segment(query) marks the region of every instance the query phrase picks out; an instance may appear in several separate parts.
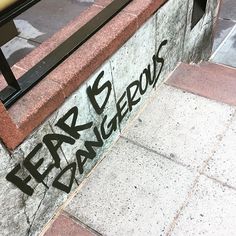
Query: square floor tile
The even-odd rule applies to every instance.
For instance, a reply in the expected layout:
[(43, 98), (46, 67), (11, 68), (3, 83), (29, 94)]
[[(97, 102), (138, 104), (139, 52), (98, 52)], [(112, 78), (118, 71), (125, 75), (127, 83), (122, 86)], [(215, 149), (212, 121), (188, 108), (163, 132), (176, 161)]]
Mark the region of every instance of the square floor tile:
[(205, 172), (207, 175), (217, 179), (232, 186), (236, 188), (236, 118), (234, 121), (227, 132), (218, 148), (212, 159), (209, 163)]
[(171, 235), (178, 236), (186, 235), (189, 236), (203, 235), (206, 236), (231, 236), (235, 235), (236, 229), (236, 191), (228, 188), (222, 185), (212, 181), (212, 180), (202, 176), (194, 193), (187, 207), (183, 211), (178, 222)]
[(157, 91), (157, 95), (155, 99), (131, 125), (128, 130), (123, 136), (171, 158), (175, 161), (182, 163), (193, 168), (201, 168), (205, 161), (211, 156), (216, 144), (220, 138), (225, 129), (225, 127), (230, 121), (231, 117), (235, 109), (227, 105), (222, 104), (188, 93), (182, 91), (166, 85)]
[(164, 234), (167, 230), (169, 225), (173, 220), (182, 204), (185, 200), (194, 181), (196, 173), (192, 173), (185, 168), (173, 162), (133, 144), (121, 138), (111, 151), (90, 176), (76, 196), (72, 200), (66, 208), (67, 211), (82, 222), (103, 235), (116, 236), (124, 235), (128, 236), (132, 235), (137, 236), (147, 235), (151, 236)]

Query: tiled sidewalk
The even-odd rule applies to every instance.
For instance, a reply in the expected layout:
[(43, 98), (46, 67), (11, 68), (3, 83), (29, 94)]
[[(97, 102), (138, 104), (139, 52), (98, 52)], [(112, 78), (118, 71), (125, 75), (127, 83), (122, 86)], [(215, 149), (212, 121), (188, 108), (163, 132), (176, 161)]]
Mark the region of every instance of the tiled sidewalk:
[[(230, 88), (229, 96), (233, 96), (232, 87), (227, 85), (228, 76), (236, 76), (236, 70), (225, 67), (220, 68), (227, 76), (215, 77), (208, 83), (201, 83), (205, 80), (196, 82), (197, 76), (188, 81), (188, 92), (184, 91), (185, 78), (184, 71), (180, 66), (181, 72), (174, 72), (169, 82), (158, 89), (155, 97), (135, 120), (108, 154), (66, 204), (63, 208), (62, 214), (49, 228), (46, 235), (101, 235), (116, 236), (188, 235), (207, 235), (228, 236), (235, 235), (236, 229), (236, 144), (236, 101), (226, 104), (230, 99), (223, 96), (220, 101), (218, 92), (206, 94), (207, 92), (218, 88), (218, 83), (221, 83), (221, 89), (225, 91)], [(210, 71), (215, 71), (214, 66), (202, 64), (202, 71), (207, 69), (210, 77)], [(79, 234), (74, 234), (75, 228), (86, 230)], [(208, 87), (203, 91), (199, 90), (200, 86)], [(65, 215), (71, 219), (62, 220)], [(73, 227), (68, 226), (73, 223)]]

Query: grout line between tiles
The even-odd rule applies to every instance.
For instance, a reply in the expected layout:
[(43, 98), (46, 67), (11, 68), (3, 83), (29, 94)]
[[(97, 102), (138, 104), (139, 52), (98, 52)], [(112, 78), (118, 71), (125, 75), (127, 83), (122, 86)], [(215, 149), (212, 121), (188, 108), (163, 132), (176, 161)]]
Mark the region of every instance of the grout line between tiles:
[(174, 163), (186, 168), (189, 170), (194, 171), (194, 170), (187, 165), (183, 163), (172, 159), (172, 158), (165, 155), (156, 151), (141, 144), (126, 137), (121, 135), (120, 138), (128, 141), (134, 145), (135, 145), (141, 148), (153, 153), (158, 155), (170, 161), (174, 162)]
[(217, 141), (212, 151), (212, 153), (209, 157), (203, 164), (201, 170), (199, 170), (200, 174), (204, 173), (209, 163), (212, 159), (215, 153), (213, 152), (217, 149), (219, 145), (222, 141), (227, 131), (229, 130), (230, 126), (232, 123), (236, 116), (236, 110), (235, 110), (231, 118), (226, 126), (225, 130), (222, 133), (222, 138), (218, 140), (218, 143)]
[(202, 173), (200, 174), (207, 178), (212, 180), (212, 181), (216, 182), (221, 185), (228, 188), (233, 190), (236, 191), (236, 187), (233, 186), (228, 184), (227, 183), (222, 181), (218, 179), (208, 175), (204, 173)]
[(197, 185), (199, 181), (199, 179), (201, 175), (199, 174), (198, 174), (193, 183), (187, 195), (187, 196), (174, 217), (174, 218), (170, 225), (168, 230), (167, 231), (166, 236), (171, 236), (172, 233), (174, 229), (177, 224), (178, 221), (181, 214), (182, 213), (189, 203)]

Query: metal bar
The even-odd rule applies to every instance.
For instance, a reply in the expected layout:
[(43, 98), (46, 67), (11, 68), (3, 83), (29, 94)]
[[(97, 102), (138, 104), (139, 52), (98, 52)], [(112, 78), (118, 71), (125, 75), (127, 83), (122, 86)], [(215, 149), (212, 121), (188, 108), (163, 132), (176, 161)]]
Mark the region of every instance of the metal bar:
[(0, 47), (7, 43), (8, 42), (16, 36), (18, 35), (18, 32), (16, 27), (12, 19), (11, 21), (10, 21), (4, 25), (5, 26), (0, 27), (0, 36), (1, 34), (0, 41)]
[(4, 94), (4, 90), (0, 93), (0, 98), (6, 107), (11, 106), (16, 100), (22, 96), (46, 76), (61, 63), (67, 58), (76, 50), (86, 41), (91, 37), (107, 23), (111, 19), (123, 9), (126, 5), (133, 0), (115, 0), (110, 4), (76, 32), (60, 45), (53, 51), (32, 68), (23, 75), (18, 81), (22, 90), (19, 91), (10, 98), (6, 100), (2, 100), (1, 93)]
[(4, 90), (4, 91), (5, 92), (0, 94), (1, 100), (5, 100), (10, 99), (11, 96), (15, 96), (13, 95), (20, 91), (20, 87), (9, 65), (1, 49), (0, 50), (0, 69), (2, 73), (2, 74), (6, 81), (8, 85)]
[(19, 0), (14, 4), (13, 4), (1, 12), (0, 13), (0, 27), (8, 22), (20, 14), (40, 1), (42, 0)]
[(21, 89), (20, 88), (18, 83), (8, 63), (1, 49), (0, 50), (0, 69), (8, 85), (16, 89), (17, 90)]

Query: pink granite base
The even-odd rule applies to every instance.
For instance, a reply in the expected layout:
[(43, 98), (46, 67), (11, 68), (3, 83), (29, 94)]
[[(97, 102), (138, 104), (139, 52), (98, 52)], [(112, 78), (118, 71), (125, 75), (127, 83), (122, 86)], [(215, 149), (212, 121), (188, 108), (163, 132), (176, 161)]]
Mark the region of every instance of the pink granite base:
[(209, 63), (202, 63), (199, 65), (190, 65), (181, 63), (172, 74), (167, 83), (167, 84), (181, 89), (204, 97), (224, 103), (231, 105), (236, 105), (236, 69), (228, 67), (221, 65)]

